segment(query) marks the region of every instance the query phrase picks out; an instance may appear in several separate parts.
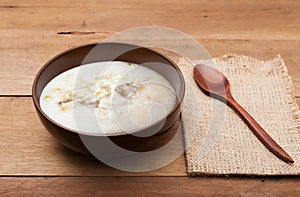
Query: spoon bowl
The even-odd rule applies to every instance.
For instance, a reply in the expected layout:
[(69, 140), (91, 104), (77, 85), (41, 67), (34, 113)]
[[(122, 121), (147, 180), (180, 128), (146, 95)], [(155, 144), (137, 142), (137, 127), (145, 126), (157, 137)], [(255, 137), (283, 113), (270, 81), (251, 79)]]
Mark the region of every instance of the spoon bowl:
[(222, 73), (217, 70), (205, 65), (196, 65), (193, 71), (194, 77), (197, 83), (204, 92), (208, 94), (212, 94), (222, 100), (228, 96), (232, 95), (227, 93), (230, 93), (230, 85), (228, 80)]

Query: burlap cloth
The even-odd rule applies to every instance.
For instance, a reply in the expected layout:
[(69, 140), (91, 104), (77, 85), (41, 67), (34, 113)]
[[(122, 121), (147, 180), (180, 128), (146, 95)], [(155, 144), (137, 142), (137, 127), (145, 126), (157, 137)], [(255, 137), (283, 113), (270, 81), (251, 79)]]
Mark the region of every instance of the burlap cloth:
[[(182, 117), (184, 132), (187, 166), (187, 171), (189, 175), (300, 175), (300, 113), (293, 92), (293, 85), (284, 62), (280, 56), (268, 61), (260, 61), (250, 57), (231, 55), (226, 55), (214, 59), (194, 61), (192, 63), (186, 59), (181, 59), (179, 65), (184, 75), (186, 82), (186, 93), (182, 109)], [(281, 160), (269, 151), (258, 139), (236, 113), (229, 107), (223, 103), (204, 94), (198, 87), (194, 81), (192, 73), (193, 64), (202, 63), (215, 66), (229, 78), (232, 94), (239, 104), (245, 108), (269, 134), (294, 160), (295, 164), (288, 164)]]

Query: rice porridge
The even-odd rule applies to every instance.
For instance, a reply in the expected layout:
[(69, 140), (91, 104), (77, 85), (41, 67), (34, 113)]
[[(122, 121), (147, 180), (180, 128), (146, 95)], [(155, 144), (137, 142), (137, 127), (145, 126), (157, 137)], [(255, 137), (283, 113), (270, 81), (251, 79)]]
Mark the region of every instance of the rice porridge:
[(40, 104), (44, 113), (53, 120), (61, 125), (70, 129), (85, 133), (101, 133), (105, 134), (114, 133), (121, 133), (133, 131), (149, 126), (165, 117), (173, 108), (176, 102), (176, 94), (174, 89), (170, 83), (161, 75), (154, 71), (146, 67), (132, 63), (116, 61), (110, 62), (99, 62), (83, 65), (66, 71), (57, 76), (50, 81), (43, 90), (40, 99)]

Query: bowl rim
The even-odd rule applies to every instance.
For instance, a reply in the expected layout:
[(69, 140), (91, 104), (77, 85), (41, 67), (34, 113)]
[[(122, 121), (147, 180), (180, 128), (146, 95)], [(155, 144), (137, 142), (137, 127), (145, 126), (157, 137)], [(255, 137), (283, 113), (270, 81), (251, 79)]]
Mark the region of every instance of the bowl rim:
[[(34, 105), (40, 114), (54, 125), (74, 134), (89, 136), (109, 137), (116, 136), (124, 136), (133, 134), (147, 129), (158, 123), (164, 119), (166, 119), (174, 113), (183, 101), (186, 89), (184, 77), (180, 69), (175, 62), (165, 55), (149, 47), (129, 43), (117, 42), (95, 42), (93, 43), (85, 44), (70, 48), (62, 51), (57, 54), (51, 58), (45, 63), (43, 65), (39, 70), (35, 76), (32, 86), (32, 97)], [(77, 130), (69, 128), (65, 126), (58, 123), (48, 116), (41, 108), (39, 99), (37, 99), (36, 89), (37, 83), (41, 75), (48, 66), (54, 61), (58, 58), (74, 50), (79, 49), (84, 47), (95, 46), (95, 47), (99, 44), (105, 44), (128, 45), (133, 46), (139, 48), (143, 48), (152, 52), (168, 61), (175, 69), (179, 76), (182, 91), (180, 91), (175, 104), (171, 111), (165, 116), (154, 123), (145, 127), (128, 132), (108, 133), (99, 133), (81, 132)], [(82, 66), (81, 64), (75, 67)]]

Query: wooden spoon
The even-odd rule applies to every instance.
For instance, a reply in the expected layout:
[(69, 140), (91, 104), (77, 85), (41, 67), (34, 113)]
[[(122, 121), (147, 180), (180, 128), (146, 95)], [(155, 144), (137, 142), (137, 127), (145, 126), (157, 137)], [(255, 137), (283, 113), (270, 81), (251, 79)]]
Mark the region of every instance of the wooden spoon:
[(294, 162), (292, 158), (275, 142), (257, 122), (252, 118), (250, 114), (235, 101), (230, 92), (230, 85), (228, 80), (222, 73), (215, 69), (209, 66), (200, 64), (195, 66), (193, 71), (195, 80), (200, 88), (206, 93), (225, 102), (236, 111), (253, 132), (266, 147), (273, 153), (280, 158), (286, 162), (290, 163)]

